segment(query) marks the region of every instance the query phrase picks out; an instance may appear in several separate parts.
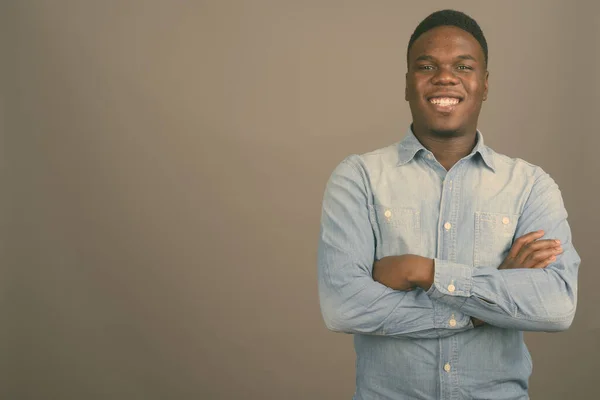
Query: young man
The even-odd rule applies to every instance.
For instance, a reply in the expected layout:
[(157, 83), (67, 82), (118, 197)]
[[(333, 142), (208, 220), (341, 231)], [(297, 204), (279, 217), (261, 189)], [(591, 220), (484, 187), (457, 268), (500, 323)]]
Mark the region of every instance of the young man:
[(477, 23), (467, 15), (449, 9), (431, 14), (416, 29), (409, 42), (407, 55), (406, 96), (413, 120), (403, 141), (366, 154), (349, 156), (336, 167), (327, 184), (323, 202), (318, 263), (319, 292), (322, 314), (329, 330), (354, 334), (356, 356), (356, 400), (389, 399), (528, 399), (528, 382), (533, 364), (523, 339), (523, 331), (564, 331), (571, 325), (576, 309), (579, 257), (571, 242), (571, 233), (559, 187), (542, 169), (527, 162), (502, 155), (485, 146), (476, 122), (488, 92), (487, 43)]

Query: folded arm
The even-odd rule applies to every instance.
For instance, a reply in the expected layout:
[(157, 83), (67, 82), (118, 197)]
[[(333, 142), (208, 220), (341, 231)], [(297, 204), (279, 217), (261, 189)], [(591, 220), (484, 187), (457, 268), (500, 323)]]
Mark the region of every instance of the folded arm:
[(417, 338), (434, 338), (448, 336), (473, 327), (470, 317), (459, 311), (449, 313), (448, 309), (430, 298), (423, 290), (403, 291), (394, 290), (374, 280), (372, 276), (375, 253), (375, 241), (369, 215), (369, 203), (370, 193), (364, 171), (354, 156), (341, 162), (331, 176), (327, 184), (323, 201), (318, 252), (318, 285), (321, 310), (326, 326), (331, 330), (341, 332)]
[(434, 277), (430, 288), (426, 282), (427, 293), (431, 299), (443, 302), (468, 315), (475, 317), (495, 326), (526, 331), (562, 331), (568, 329), (572, 322), (575, 314), (577, 301), (577, 281), (580, 258), (574, 247), (565, 209), (559, 188), (547, 174), (540, 170), (517, 226), (516, 236), (539, 230), (544, 230), (548, 238), (560, 240), (564, 252), (557, 259), (545, 268), (517, 269), (507, 269), (499, 270), (496, 266), (474, 267), (435, 258)]

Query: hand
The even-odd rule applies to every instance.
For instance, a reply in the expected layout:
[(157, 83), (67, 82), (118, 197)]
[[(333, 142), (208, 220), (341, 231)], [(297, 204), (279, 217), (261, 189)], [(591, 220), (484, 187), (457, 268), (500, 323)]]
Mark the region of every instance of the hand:
[[(516, 239), (508, 255), (498, 269), (535, 268), (544, 268), (551, 264), (556, 259), (556, 255), (561, 254), (563, 251), (560, 245), (560, 241), (551, 239), (539, 240), (544, 235), (544, 231), (540, 231), (528, 233)], [(483, 326), (485, 322), (474, 317), (470, 317), (474, 327)]]
[(506, 258), (498, 268), (499, 269), (534, 268), (544, 268), (551, 264), (555, 260), (557, 255), (561, 254), (563, 250), (560, 245), (560, 241), (551, 239), (539, 240), (544, 234), (543, 230), (526, 234), (515, 240)]
[(426, 290), (433, 284), (434, 272), (434, 260), (428, 258), (410, 254), (406, 254), (399, 256), (388, 256), (376, 261), (373, 267), (373, 279), (378, 282), (395, 290), (407, 291), (420, 286)]

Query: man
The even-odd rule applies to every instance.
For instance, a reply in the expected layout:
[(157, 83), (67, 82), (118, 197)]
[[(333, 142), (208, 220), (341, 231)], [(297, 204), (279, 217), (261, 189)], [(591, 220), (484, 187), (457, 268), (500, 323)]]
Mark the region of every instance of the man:
[(477, 22), (461, 12), (446, 10), (431, 14), (418, 25), (409, 42), (407, 54), (406, 94), (413, 120), (403, 141), (366, 154), (349, 156), (336, 167), (327, 184), (323, 201), (318, 263), (319, 293), (322, 313), (328, 329), (353, 334), (357, 359), (355, 400), (390, 399), (528, 399), (528, 383), (533, 363), (523, 339), (523, 331), (564, 331), (570, 326), (576, 310), (579, 257), (573, 246), (566, 211), (557, 185), (542, 169), (527, 162), (502, 155), (485, 146), (476, 122), (488, 91), (488, 53), (486, 40)]

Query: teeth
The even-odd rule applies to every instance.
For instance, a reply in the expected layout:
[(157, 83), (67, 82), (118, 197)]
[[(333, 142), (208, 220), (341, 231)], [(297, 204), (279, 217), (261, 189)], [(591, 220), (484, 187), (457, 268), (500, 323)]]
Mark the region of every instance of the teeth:
[(445, 106), (449, 106), (458, 104), (459, 103), (459, 99), (455, 98), (434, 98), (429, 101), (433, 104)]

